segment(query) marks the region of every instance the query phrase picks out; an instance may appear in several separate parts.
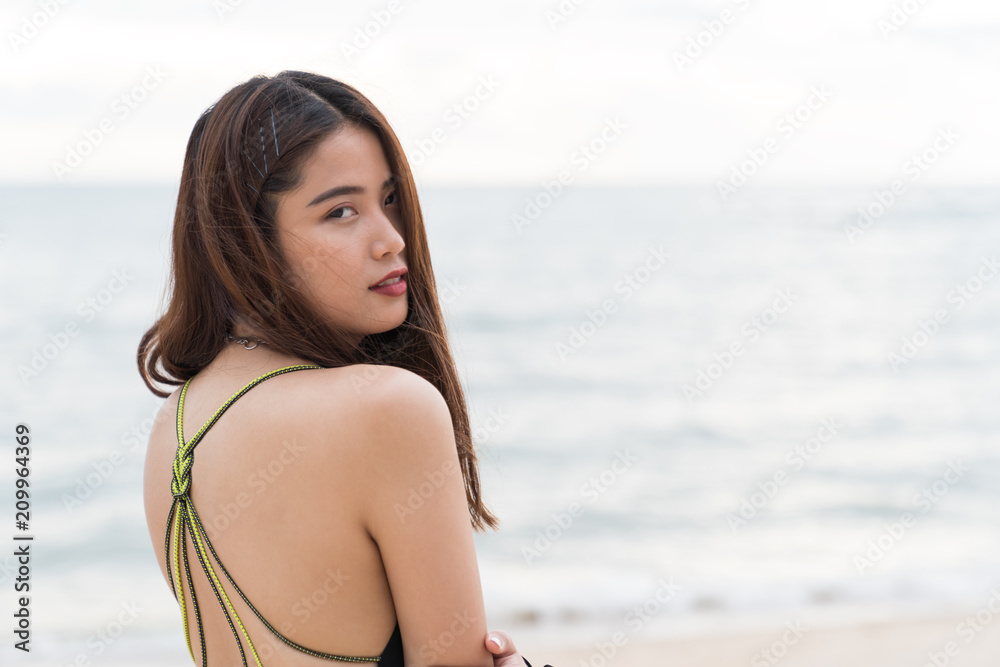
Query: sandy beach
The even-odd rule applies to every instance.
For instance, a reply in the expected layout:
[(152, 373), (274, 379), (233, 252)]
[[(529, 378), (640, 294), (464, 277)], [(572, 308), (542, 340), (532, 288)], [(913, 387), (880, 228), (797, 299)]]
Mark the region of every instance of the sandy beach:
[(1000, 658), (1000, 617), (994, 623), (991, 615), (983, 614), (977, 624), (973, 612), (971, 624), (967, 617), (947, 617), (895, 622), (869, 623), (836, 627), (780, 627), (771, 632), (758, 632), (660, 641), (628, 638), (619, 646), (612, 647), (605, 637), (601, 639), (602, 648), (596, 642), (578, 647), (547, 646), (543, 641), (521, 642), (518, 646), (534, 667), (601, 667), (608, 665), (635, 667), (769, 667), (776, 664), (786, 667), (981, 667), (997, 665)]

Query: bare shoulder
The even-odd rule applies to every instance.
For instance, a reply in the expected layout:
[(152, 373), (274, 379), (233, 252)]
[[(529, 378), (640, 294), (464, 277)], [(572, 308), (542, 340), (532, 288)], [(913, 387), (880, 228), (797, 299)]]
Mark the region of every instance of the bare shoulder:
[(428, 407), (433, 403), (446, 407), (443, 396), (431, 382), (414, 372), (400, 367), (385, 365), (360, 364), (344, 368), (347, 373), (347, 381), (355, 393), (367, 406), (377, 406), (383, 401), (404, 401), (408, 404), (416, 404)]
[[(317, 517), (332, 516), (349, 503), (350, 520), (377, 546), (391, 594), (404, 646), (426, 647), (407, 656), (407, 663), (490, 666), (493, 662), (482, 641), (487, 629), (467, 497), (449, 407), (444, 397), (431, 382), (408, 370), (389, 366), (357, 365), (317, 373), (295, 395), (306, 397), (297, 410), (315, 430), (313, 437), (324, 439), (330, 446), (319, 451), (296, 493), (309, 498)], [(453, 637), (446, 647), (440, 637)]]
[[(378, 444), (387, 430), (404, 426), (409, 428), (441, 426), (442, 420), (450, 427), (450, 412), (444, 397), (432, 383), (414, 372), (399, 367), (383, 365), (359, 364), (316, 373), (301, 387), (304, 391), (296, 392), (297, 416), (322, 428), (334, 426), (339, 430), (346, 428), (356, 437), (368, 435), (368, 445)], [(336, 424), (329, 423), (330, 418), (336, 420)]]
[[(355, 421), (358, 515), (361, 526), (377, 546), (387, 578), (404, 646), (414, 647), (406, 662), (440, 665), (493, 665), (482, 639), (487, 629), (481, 586), (465, 486), (449, 406), (435, 385), (413, 372), (382, 366), (353, 368), (366, 382), (358, 385)], [(446, 647), (441, 637), (452, 638)]]
[(361, 482), (377, 479), (381, 485), (391, 484), (396, 473), (405, 471), (408, 462), (429, 457), (439, 461), (457, 456), (450, 410), (440, 391), (430, 382), (414, 372), (394, 366), (359, 364), (310, 374), (290, 395), (291, 416), (295, 423), (294, 430), (306, 441), (340, 443), (334, 448), (323, 448), (323, 452), (331, 454), (330, 465), (350, 465)]
[[(384, 462), (380, 467), (383, 476), (391, 476), (398, 471), (408, 476), (408, 467), (416, 463), (415, 459), (425, 460), (429, 457), (441, 462), (453, 458), (457, 460), (453, 427), (449, 407), (441, 393), (431, 382), (415, 373), (398, 367), (376, 367), (370, 384), (360, 389), (360, 402), (358, 408), (358, 424), (364, 431), (358, 435), (372, 456), (379, 458)], [(391, 457), (393, 462), (385, 461)]]

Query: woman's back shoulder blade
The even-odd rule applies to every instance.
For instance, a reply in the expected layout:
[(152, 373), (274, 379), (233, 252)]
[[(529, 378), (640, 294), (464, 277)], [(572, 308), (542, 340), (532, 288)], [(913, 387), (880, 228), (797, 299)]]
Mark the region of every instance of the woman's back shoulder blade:
[[(444, 633), (452, 633), (460, 621), (460, 631), (446, 649), (442, 645), (435, 664), (490, 664), (481, 638), (486, 633), (485, 613), (463, 473), (448, 403), (435, 386), (417, 374), (397, 367), (348, 367), (333, 390), (344, 397), (346, 411), (337, 411), (345, 421), (351, 421), (349, 455), (340, 457), (340, 481), (350, 487), (361, 528), (377, 545), (405, 646), (426, 647), (439, 644)], [(326, 495), (332, 497), (326, 482)]]
[[(299, 418), (327, 427), (347, 428), (359, 435), (354, 429), (365, 431), (387, 425), (403, 423), (411, 426), (446, 415), (450, 415), (446, 401), (440, 392), (431, 382), (414, 372), (400, 367), (359, 364), (335, 369), (336, 373), (316, 375), (315, 384), (310, 383), (297, 410)], [(329, 416), (337, 420), (335, 424), (323, 423)]]
[(371, 499), (375, 493), (371, 486), (393, 486), (401, 482), (399, 475), (405, 475), (409, 463), (418, 464), (432, 458), (441, 466), (445, 461), (458, 460), (450, 411), (444, 397), (432, 383), (414, 372), (398, 367), (360, 364), (336, 369), (336, 373), (321, 373), (306, 385), (294, 410), (295, 428), (308, 448), (318, 450), (311, 458), (316, 466), (315, 473), (322, 476), (332, 468), (349, 472), (354, 482), (367, 488), (363, 495)]

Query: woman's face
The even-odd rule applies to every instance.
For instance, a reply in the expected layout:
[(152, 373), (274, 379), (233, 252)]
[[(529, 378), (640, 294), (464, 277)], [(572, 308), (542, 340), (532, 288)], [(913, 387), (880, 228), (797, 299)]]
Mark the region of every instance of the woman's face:
[(393, 289), (376, 291), (371, 289), (388, 274), (406, 266), (404, 231), (394, 179), (377, 136), (371, 130), (347, 124), (320, 142), (314, 154), (304, 163), (302, 185), (280, 197), (276, 213), (279, 243), (300, 287), (330, 322), (357, 335), (358, 343), (364, 335), (387, 331), (400, 325), (408, 313), (408, 295), (405, 275)]

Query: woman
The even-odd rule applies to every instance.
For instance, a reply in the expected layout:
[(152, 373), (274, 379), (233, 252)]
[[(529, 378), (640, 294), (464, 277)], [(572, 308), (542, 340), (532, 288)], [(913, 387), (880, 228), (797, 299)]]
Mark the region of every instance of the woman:
[[(338, 661), (401, 665), (509, 666), (527, 664), (504, 632), (501, 647), (488, 640), (472, 531), (498, 527), (498, 519), (483, 505), (465, 401), (445, 335), (417, 194), (401, 145), (382, 114), (355, 88), (320, 75), (286, 70), (274, 77), (256, 77), (230, 90), (197, 120), (186, 149), (173, 231), (172, 292), (166, 311), (140, 339), (138, 367), (149, 389), (166, 400), (149, 439), (144, 480), (145, 515), (161, 569), (180, 605), (191, 658), (201, 665), (318, 665)], [(153, 384), (183, 385), (171, 394)]]

